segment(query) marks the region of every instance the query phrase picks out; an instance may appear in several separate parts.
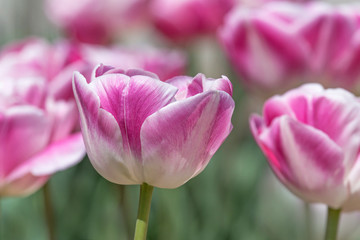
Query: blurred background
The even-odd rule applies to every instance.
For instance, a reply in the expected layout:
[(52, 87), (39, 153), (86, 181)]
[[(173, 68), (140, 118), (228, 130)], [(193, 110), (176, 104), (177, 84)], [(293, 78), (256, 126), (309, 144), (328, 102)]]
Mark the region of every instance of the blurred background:
[[(305, 81), (292, 82), (288, 85), (281, 82), (271, 85), (259, 83), (254, 74), (267, 75), (266, 68), (257, 68), (254, 73), (243, 66), (238, 69), (232, 54), (238, 50), (230, 48), (226, 38), (225, 15), (237, 8), (247, 12), (242, 18), (250, 16), (247, 23), (255, 16), (259, 16), (273, 1), (231, 1), (223, 14), (219, 8), (227, 3), (207, 3), (215, 9), (208, 9), (199, 3), (197, 11), (187, 9), (179, 16), (190, 12), (191, 24), (198, 27), (187, 31), (189, 27), (175, 12), (171, 4), (176, 5), (187, 1), (170, 1), (166, 4), (159, 1), (144, 1), (143, 6), (137, 6), (129, 16), (139, 15), (135, 22), (127, 23), (129, 17), (109, 30), (91, 33), (106, 39), (91, 38), (86, 39), (87, 33), (78, 36), (74, 33), (77, 19), (71, 15), (72, 8), (81, 8), (81, 3), (72, 5), (71, 1), (15, 0), (0, 0), (0, 48), (4, 48), (9, 44), (32, 37), (44, 39), (51, 45), (62, 39), (69, 39), (77, 44), (99, 44), (106, 48), (112, 45), (128, 49), (158, 48), (178, 51), (186, 60), (182, 74), (193, 76), (200, 72), (211, 78), (217, 78), (225, 74), (233, 83), (236, 106), (232, 121), (234, 126), (233, 131), (211, 160), (207, 168), (198, 176), (177, 189), (155, 189), (153, 197), (148, 234), (149, 240), (179, 240), (183, 239), (230, 240), (244, 239), (249, 240), (285, 240), (322, 239), (325, 223), (325, 206), (305, 204), (290, 193), (280, 184), (272, 173), (262, 153), (253, 139), (248, 126), (249, 115), (253, 112), (261, 113), (262, 104), (266, 98), (274, 94), (280, 94), (290, 87), (298, 85)], [(107, 181), (96, 173), (86, 156), (79, 164), (66, 170), (58, 172), (51, 177), (48, 183), (53, 207), (54, 227), (57, 240), (101, 240), (132, 239), (135, 225), (139, 193), (139, 186), (118, 186)], [(42, 240), (49, 239), (45, 215), (43, 188), (26, 197), (1, 197), (0, 226), (0, 239), (9, 240)], [(340, 239), (356, 240), (360, 238), (360, 213), (343, 214), (340, 226)], [(273, 66), (274, 59), (254, 56), (256, 51), (243, 51), (259, 66), (256, 61), (261, 61), (262, 66)], [(92, 20), (86, 19), (88, 14), (95, 18), (104, 17), (108, 13), (99, 11), (99, 17), (86, 8), (85, 13), (76, 13), (85, 22), (90, 24)], [(212, 20), (219, 13), (219, 22), (210, 27), (203, 27), (211, 20), (204, 20), (201, 12), (215, 11), (208, 14)], [(334, 11), (346, 1), (337, 0), (325, 3)], [(303, 7), (311, 1), (288, 1), (296, 4), (296, 9)], [(343, 86), (329, 78), (325, 82), (330, 86)], [(319, 75), (310, 80), (308, 72), (306, 81), (318, 81), (323, 82)], [(347, 88), (357, 89), (355, 79)], [(94, 61), (98, 63), (104, 62), (99, 56)], [(178, 31), (174, 30), (172, 24), (179, 27)], [(170, 18), (174, 23), (163, 21)], [(302, 15), (302, 19), (306, 18), (306, 11)], [(123, 1), (112, 2), (121, 5)], [(293, 75), (284, 77), (294, 79)], [(280, 52), (283, 47), (277, 45)], [(241, 48), (250, 47), (245, 44)], [(124, 62), (125, 57), (120, 57)]]

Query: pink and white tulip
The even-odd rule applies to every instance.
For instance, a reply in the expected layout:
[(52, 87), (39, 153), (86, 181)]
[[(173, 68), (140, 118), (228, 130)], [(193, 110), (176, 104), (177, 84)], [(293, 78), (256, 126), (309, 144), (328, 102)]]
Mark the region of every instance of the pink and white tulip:
[(238, 0), (238, 4), (242, 6), (243, 7), (261, 7), (261, 6), (270, 2), (282, 1), (286, 2), (285, 1), (291, 2), (306, 3), (311, 1), (313, 0)]
[(53, 95), (57, 98), (73, 98), (71, 79), (74, 71), (79, 71), (88, 78), (90, 78), (92, 70), (96, 65), (103, 64), (110, 65), (124, 69), (130, 69), (137, 68), (152, 72), (158, 75), (162, 81), (185, 73), (186, 63), (186, 57), (184, 53), (180, 51), (147, 47), (135, 49), (127, 48), (117, 45), (107, 47), (88, 44), (75, 44), (69, 41), (63, 40), (51, 44), (42, 39), (36, 38), (30, 38), (5, 46), (0, 53), (0, 59), (1, 63), (0, 72), (1, 75), (10, 75), (14, 77), (28, 76), (36, 76), (45, 77), (48, 81)]
[(272, 2), (257, 8), (236, 8), (228, 16), (223, 27), (219, 32), (219, 38), (234, 68), (249, 86), (253, 85), (268, 89), (275, 89), (297, 85), (304, 82), (320, 82), (333, 87), (343, 87), (349, 89), (354, 88), (360, 79), (360, 71), (356, 64), (360, 56), (360, 33), (359, 8), (354, 5), (334, 6), (321, 2), (315, 2), (307, 4), (300, 4), (285, 2)]
[[(50, 81), (49, 75), (52, 69), (45, 63), (51, 58), (46, 44), (35, 40), (27, 43), (23, 43), (6, 48), (0, 54), (0, 184), (0, 196), (21, 196), (31, 194), (42, 186), (48, 179), (54, 173), (72, 166), (80, 161), (85, 156), (85, 148), (81, 134), (76, 129), (78, 125), (78, 115), (74, 98), (62, 98), (55, 93), (60, 93), (60, 89)], [(72, 93), (65, 93), (62, 88), (61, 93), (68, 96)]]
[(88, 45), (83, 45), (79, 46), (80, 54), (84, 60), (88, 61), (93, 68), (99, 64), (109, 65), (117, 68), (128, 69), (142, 69), (157, 74), (162, 81), (166, 81), (166, 80), (176, 76), (182, 75), (185, 73), (186, 63), (187, 63), (185, 54), (181, 51), (152, 48), (144, 48), (132, 49), (114, 45), (114, 46), (107, 47)]
[(139, 70), (131, 70), (125, 71), (102, 65), (94, 70), (90, 83), (79, 72), (74, 75), (73, 86), (80, 114), (82, 131), (89, 158), (95, 169), (104, 177), (110, 181), (119, 184), (141, 184), (146, 183), (153, 186), (163, 188), (174, 188), (178, 187), (197, 175), (203, 170), (232, 129), (231, 118), (234, 107), (234, 102), (232, 98), (232, 87), (230, 81), (225, 77), (217, 79), (209, 79), (200, 73), (195, 78), (182, 76), (174, 78), (164, 82), (160, 81), (155, 74)]
[(79, 0), (75, 1), (67, 0), (60, 1), (54, 0), (47, 0), (45, 8), (48, 15), (51, 20), (65, 30), (72, 39), (81, 42), (100, 44), (109, 43), (116, 35), (121, 30), (126, 26), (138, 21), (145, 13), (145, 6), (146, 4), (144, 0), (129, 0), (125, 1), (109, 0), (104, 0), (100, 1), (94, 0)]
[(358, 98), (343, 89), (324, 89), (320, 84), (306, 84), (281, 96), (275, 96), (266, 101), (263, 110), (263, 117), (256, 115), (251, 116), (250, 124), (253, 135), (266, 157), (274, 173), (285, 186), (296, 195), (306, 201), (323, 203), (333, 208), (340, 208), (345, 211), (360, 210), (360, 171), (360, 103)]
[(160, 0), (154, 0), (150, 2), (150, 13), (156, 28), (168, 38), (174, 41), (181, 42), (189, 40), (200, 35), (211, 34), (215, 34), (217, 29), (223, 22), (223, 18), (234, 5), (236, 1), (234, 0), (178, 0), (174, 1)]

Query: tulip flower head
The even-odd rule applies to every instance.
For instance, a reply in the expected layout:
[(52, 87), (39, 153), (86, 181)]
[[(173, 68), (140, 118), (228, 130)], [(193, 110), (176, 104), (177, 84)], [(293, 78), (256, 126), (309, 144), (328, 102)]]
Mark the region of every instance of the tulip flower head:
[(335, 209), (341, 208), (345, 211), (360, 210), (360, 180), (359, 176), (360, 162), (360, 101), (353, 94), (342, 89), (324, 89), (320, 84), (307, 84), (290, 91), (281, 96), (275, 96), (266, 101), (263, 110), (263, 117), (256, 115), (251, 116), (250, 124), (253, 135), (266, 157), (274, 173), (287, 188), (305, 201), (323, 203)]
[(110, 42), (118, 32), (126, 26), (133, 25), (134, 22), (137, 22), (144, 17), (145, 4), (145, 0), (129, 0), (125, 1), (109, 0), (104, 0), (100, 1), (94, 0), (79, 0), (75, 1), (68, 0), (64, 0), (60, 2), (56, 0), (46, 0), (45, 5), (47, 15), (52, 21), (60, 27), (74, 40), (81, 42), (96, 44), (105, 44)]
[[(78, 116), (74, 98), (61, 97), (73, 94), (53, 83), (58, 82), (49, 78), (52, 68), (46, 68), (46, 60), (53, 56), (47, 45), (40, 41), (34, 40), (14, 45), (3, 50), (0, 54), (0, 71), (1, 75), (0, 84), (0, 197), (7, 196), (24, 196), (32, 193), (41, 187), (49, 178), (54, 173), (72, 166), (80, 161), (85, 156), (85, 147), (80, 133), (76, 131), (78, 124)], [(66, 85), (66, 80), (72, 80), (65, 78), (61, 85)]]
[(152, 186), (163, 188), (176, 188), (201, 172), (232, 129), (231, 118), (234, 107), (234, 102), (231, 96), (232, 88), (230, 81), (225, 77), (217, 79), (209, 79), (200, 73), (194, 78), (182, 76), (173, 78), (165, 82), (160, 81), (155, 74), (139, 70), (123, 70), (101, 65), (94, 70), (90, 83), (79, 73), (74, 74), (73, 86), (80, 114), (82, 131), (89, 158), (96, 170), (104, 177), (110, 181), (119, 184), (141, 184), (146, 183)]
[(358, 10), (360, 6), (333, 6), (327, 3), (315, 1), (311, 3), (304, 4), (285, 2), (270, 2), (258, 8), (244, 8), (240, 7), (233, 10), (227, 15), (224, 25), (219, 32), (219, 38), (234, 68), (249, 87), (256, 87), (268, 90), (287, 88), (307, 82), (318, 82), (333, 87), (341, 87), (352, 90), (358, 84), (360, 77), (360, 72), (357, 66), (360, 50), (360, 24)]
[(172, 40), (178, 42), (182, 42), (190, 40), (200, 35), (211, 34), (215, 34), (216, 30), (223, 22), (224, 17), (235, 4), (236, 0), (176, 0), (172, 1), (162, 0), (155, 0), (150, 2), (150, 15), (151, 15), (155, 26), (163, 35)]

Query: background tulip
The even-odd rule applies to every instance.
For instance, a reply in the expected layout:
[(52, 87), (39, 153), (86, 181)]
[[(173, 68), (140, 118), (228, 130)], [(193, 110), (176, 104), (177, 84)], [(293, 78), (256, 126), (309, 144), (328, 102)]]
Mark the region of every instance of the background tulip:
[(46, 78), (50, 85), (49, 89), (55, 98), (73, 98), (71, 81), (73, 73), (76, 69), (88, 78), (90, 77), (92, 69), (97, 65), (101, 63), (111, 65), (125, 69), (135, 68), (139, 68), (156, 73), (163, 81), (176, 76), (184, 74), (186, 63), (186, 57), (183, 52), (176, 50), (172, 50), (144, 47), (136, 49), (118, 46), (117, 45), (106, 47), (88, 44), (75, 44), (69, 41), (61, 40), (51, 44), (46, 40), (38, 38), (28, 38), (5, 46), (0, 53), (0, 62), (1, 60), (0, 74), (15, 77), (23, 77), (38, 76)]
[(352, 89), (357, 86), (360, 75), (356, 63), (359, 54), (358, 47), (360, 27), (358, 19), (358, 8), (354, 5), (334, 6), (321, 2), (313, 2), (306, 5), (286, 2), (272, 2), (257, 8), (236, 8), (228, 16), (223, 27), (219, 32), (219, 38), (232, 64), (241, 77), (250, 87), (255, 86), (273, 90), (281, 87), (286, 89), (304, 82), (320, 82), (328, 86), (341, 87)]
[(47, 14), (51, 20), (65, 30), (70, 37), (74, 40), (82, 42), (100, 44), (107, 43), (113, 39), (119, 31), (119, 29), (136, 21), (143, 16), (142, 8), (146, 5), (144, 0), (132, 0), (126, 1), (106, 0), (101, 2), (94, 0), (80, 0), (75, 2), (67, 0), (61, 2), (54, 0), (46, 0), (46, 10)]
[(265, 102), (263, 113), (263, 117), (253, 115), (250, 119), (251, 130), (257, 142), (265, 154), (272, 169), (282, 183), (298, 196), (307, 201), (324, 203), (334, 208), (341, 208), (346, 211), (356, 210), (360, 208), (358, 197), (357, 180), (359, 163), (360, 135), (360, 105), (358, 99), (350, 93), (341, 89), (332, 89), (324, 90), (319, 84), (309, 84), (296, 89), (292, 90), (281, 96), (276, 96)]
[(84, 77), (77, 73), (74, 77), (74, 89), (80, 113), (82, 130), (89, 157), (96, 170), (107, 179), (118, 184), (139, 184), (146, 183), (153, 186), (164, 188), (176, 188), (201, 172), (229, 133), (231, 129), (230, 119), (234, 108), (234, 103), (231, 97), (232, 89), (230, 82), (226, 77), (218, 79), (208, 79), (199, 73), (195, 78), (183, 77), (173, 78), (165, 83), (158, 80), (157, 76), (151, 73), (134, 70), (123, 71), (105, 66), (101, 66), (95, 69), (89, 85)]
[(150, 47), (132, 48), (128, 48), (116, 45), (107, 47), (83, 44), (78, 46), (77, 46), (80, 56), (92, 66), (92, 68), (101, 63), (102, 64), (114, 66), (118, 68), (127, 69), (137, 68), (152, 72), (158, 75), (161, 80), (164, 81), (173, 77), (184, 74), (187, 63), (186, 57), (184, 53), (178, 50), (169, 50)]
[(0, 196), (6, 196), (25, 195), (33, 192), (43, 185), (51, 174), (71, 166), (79, 162), (85, 154), (85, 150), (80, 132), (75, 133), (78, 125), (78, 116), (75, 103), (71, 89), (62, 86), (71, 86), (71, 77), (63, 73), (72, 71), (74, 67), (79, 68), (77, 61), (65, 48), (54, 49), (45, 41), (33, 38), (4, 47), (0, 53), (0, 89), (1, 133), (2, 138), (0, 163), (1, 165)]
[(77, 124), (77, 118), (75, 102), (66, 100), (57, 100), (48, 94), (49, 91), (46, 79), (38, 77), (27, 77), (15, 78), (11, 76), (2, 76), (0, 83), (0, 180), (0, 196), (16, 196), (29, 194), (37, 190), (48, 180), (49, 176), (57, 171), (65, 169), (79, 162), (85, 156), (85, 150), (82, 138), (80, 133), (73, 133)]
[(150, 10), (150, 14), (157, 29), (167, 37), (172, 40), (177, 41), (186, 41), (203, 34), (213, 34), (222, 23), (225, 15), (235, 4), (235, 0), (205, 0), (179, 0), (175, 1), (157, 0), (151, 1), (149, 6)]

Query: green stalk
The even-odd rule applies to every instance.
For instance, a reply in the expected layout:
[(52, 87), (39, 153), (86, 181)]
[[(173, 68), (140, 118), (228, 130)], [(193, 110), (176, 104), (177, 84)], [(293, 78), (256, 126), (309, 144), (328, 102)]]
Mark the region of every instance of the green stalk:
[(138, 215), (137, 217), (135, 231), (134, 240), (146, 240), (148, 224), (148, 222), (150, 211), (151, 202), (153, 189), (154, 187), (149, 185), (145, 183), (143, 183), (140, 187), (140, 197), (138, 209)]
[(118, 186), (119, 194), (120, 205), (121, 213), (122, 213), (121, 216), (125, 225), (126, 239), (130, 239), (132, 235), (132, 225), (130, 222), (129, 207), (130, 207), (126, 198), (126, 186), (122, 185), (115, 185)]
[(3, 233), (4, 235), (3, 231), (2, 214), (1, 216), (2, 212), (2, 200), (0, 195), (0, 239), (3, 239), (4, 238)]
[(305, 221), (306, 235), (306, 239), (309, 240), (313, 240), (313, 223), (311, 211), (310, 204), (306, 202), (304, 202), (305, 214)]
[(43, 189), (43, 194), (45, 213), (45, 217), (48, 230), (48, 232), (49, 240), (55, 240), (55, 226), (53, 212), (53, 208), (51, 199), (51, 195), (49, 183), (48, 181), (44, 186)]
[(340, 219), (341, 209), (333, 209), (329, 207), (328, 206), (328, 211), (327, 222), (326, 231), (325, 240), (336, 240), (337, 238), (337, 234), (339, 219)]

